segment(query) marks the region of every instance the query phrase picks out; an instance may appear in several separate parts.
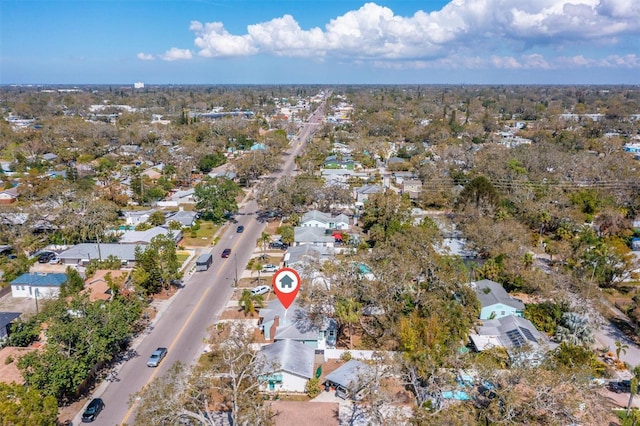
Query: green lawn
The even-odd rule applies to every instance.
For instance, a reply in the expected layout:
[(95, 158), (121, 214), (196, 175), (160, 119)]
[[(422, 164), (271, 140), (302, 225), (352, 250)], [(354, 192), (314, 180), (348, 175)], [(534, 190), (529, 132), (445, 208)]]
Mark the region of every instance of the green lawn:
[(200, 228), (196, 233), (195, 239), (193, 238), (190, 230), (185, 231), (183, 239), (181, 245), (185, 247), (202, 247), (209, 246), (213, 244), (213, 236), (221, 226), (209, 221), (200, 222)]

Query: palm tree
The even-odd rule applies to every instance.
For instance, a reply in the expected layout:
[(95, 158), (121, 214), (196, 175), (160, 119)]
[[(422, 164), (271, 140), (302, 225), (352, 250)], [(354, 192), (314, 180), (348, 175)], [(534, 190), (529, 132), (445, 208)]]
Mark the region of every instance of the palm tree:
[(349, 348), (352, 349), (353, 331), (353, 325), (358, 322), (358, 321), (361, 316), (362, 304), (353, 298), (339, 300), (336, 306), (335, 314), (337, 319), (343, 324), (347, 324), (349, 331)]
[(620, 360), (620, 354), (622, 353), (623, 355), (626, 354), (627, 350), (629, 347), (628, 345), (623, 343), (620, 341), (615, 341), (616, 349), (616, 356), (619, 362)]
[(264, 232), (263, 231), (257, 241), (258, 244), (262, 244), (263, 253), (262, 258), (266, 260), (267, 256), (266, 253), (268, 244), (271, 238), (269, 233)]
[(238, 305), (243, 309), (245, 316), (251, 315), (256, 312), (256, 307), (261, 309), (264, 305), (262, 295), (253, 294), (250, 290), (246, 289), (242, 293), (240, 298), (238, 301)]
[(640, 366), (636, 366), (633, 370), (633, 376), (631, 380), (630, 389), (630, 396), (627, 407), (626, 416), (628, 419), (630, 412), (633, 402), (634, 397), (638, 392), (638, 383), (640, 375)]

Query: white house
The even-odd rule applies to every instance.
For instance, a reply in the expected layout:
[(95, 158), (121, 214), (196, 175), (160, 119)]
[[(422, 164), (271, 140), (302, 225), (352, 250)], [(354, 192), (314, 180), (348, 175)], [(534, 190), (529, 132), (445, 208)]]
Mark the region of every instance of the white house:
[(260, 378), (263, 382), (260, 390), (272, 392), (278, 392), (283, 391), (304, 393), (308, 380), (314, 376), (314, 364), (315, 350), (311, 347), (299, 342), (292, 340), (282, 340), (262, 347), (260, 352), (265, 358), (266, 363), (265, 374)]
[(486, 279), (480, 281), (469, 283), (474, 290), (481, 304), (480, 320), (497, 319), (511, 315), (522, 317), (525, 306), (520, 300), (512, 298), (500, 284), (490, 280)]
[(304, 214), (301, 219), (300, 224), (301, 227), (316, 227), (326, 229), (349, 230), (349, 218), (345, 214), (341, 214), (334, 217), (330, 214), (321, 212), (317, 210), (313, 210)]
[(60, 290), (60, 286), (67, 281), (67, 275), (64, 273), (25, 273), (15, 279), (10, 283), (12, 292), (12, 297), (17, 298), (31, 297), (42, 298), (53, 298), (58, 297)]
[(132, 226), (136, 226), (142, 223), (145, 223), (149, 218), (151, 214), (155, 212), (155, 210), (146, 210), (144, 211), (126, 211), (122, 212), (123, 216), (125, 217), (125, 221), (127, 225)]

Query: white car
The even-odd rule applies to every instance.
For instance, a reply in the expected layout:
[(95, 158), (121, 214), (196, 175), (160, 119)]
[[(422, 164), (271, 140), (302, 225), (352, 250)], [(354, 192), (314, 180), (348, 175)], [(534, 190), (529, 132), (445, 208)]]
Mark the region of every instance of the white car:
[(268, 264), (264, 266), (263, 265), (262, 272), (272, 273), (278, 271), (279, 267), (276, 265), (270, 264)]
[(59, 264), (61, 260), (58, 256), (55, 256), (47, 263), (52, 264)]
[(259, 285), (261, 286), (254, 287), (251, 291), (252, 295), (263, 295), (269, 293), (271, 289), (270, 286), (264, 285)]

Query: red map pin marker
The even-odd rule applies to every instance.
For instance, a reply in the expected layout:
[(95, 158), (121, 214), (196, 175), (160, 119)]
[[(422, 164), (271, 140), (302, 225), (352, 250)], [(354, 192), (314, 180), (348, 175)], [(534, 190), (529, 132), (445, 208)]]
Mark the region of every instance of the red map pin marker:
[(281, 302), (285, 309), (288, 309), (295, 299), (299, 291), (301, 280), (297, 271), (291, 268), (280, 268), (274, 275), (272, 279), (272, 283), (274, 291), (280, 302)]

